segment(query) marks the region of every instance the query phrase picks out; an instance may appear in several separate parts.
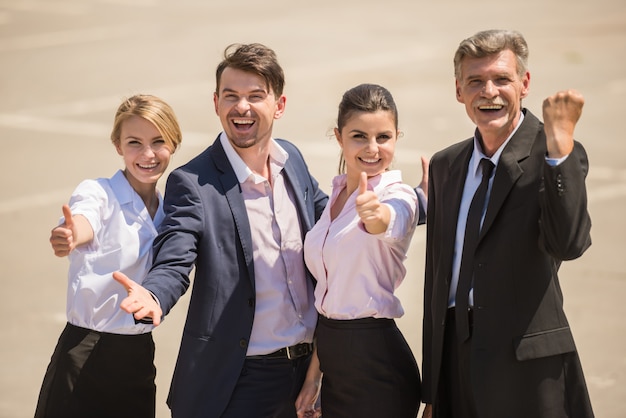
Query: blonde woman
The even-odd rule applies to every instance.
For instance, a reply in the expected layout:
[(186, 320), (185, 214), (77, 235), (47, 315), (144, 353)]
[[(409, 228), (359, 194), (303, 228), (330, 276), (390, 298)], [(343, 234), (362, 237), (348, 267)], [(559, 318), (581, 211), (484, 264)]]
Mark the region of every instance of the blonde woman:
[(67, 302), (67, 324), (60, 337), (43, 380), (35, 417), (155, 417), (155, 380), (153, 325), (147, 321), (139, 322), (119, 308), (119, 304), (127, 295), (126, 290), (112, 278), (112, 272), (121, 271), (139, 280), (145, 276), (152, 262), (152, 243), (160, 223), (164, 219), (162, 197), (155, 185), (168, 166), (171, 157), (183, 139), (176, 117), (170, 106), (158, 97), (147, 95), (136, 95), (123, 101), (116, 112), (111, 138), (117, 152), (123, 159), (125, 167), (111, 177), (83, 181), (77, 186), (68, 204), (63, 206), (61, 224), (52, 230), (50, 240), (55, 255), (69, 258)]

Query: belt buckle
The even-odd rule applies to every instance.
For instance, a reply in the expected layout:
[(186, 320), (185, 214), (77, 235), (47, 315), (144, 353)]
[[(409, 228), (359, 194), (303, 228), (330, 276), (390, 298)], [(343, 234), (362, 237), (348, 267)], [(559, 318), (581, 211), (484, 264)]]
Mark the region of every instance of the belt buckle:
[(305, 343), (301, 343), (293, 346), (287, 347), (285, 348), (288, 360), (293, 360), (303, 356), (309, 353), (310, 351), (310, 344)]

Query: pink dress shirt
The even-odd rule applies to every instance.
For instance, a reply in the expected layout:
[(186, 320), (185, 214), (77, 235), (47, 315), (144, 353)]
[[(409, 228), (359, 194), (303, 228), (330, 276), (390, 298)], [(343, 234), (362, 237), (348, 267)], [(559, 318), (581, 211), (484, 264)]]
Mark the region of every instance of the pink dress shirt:
[(320, 314), (332, 319), (353, 319), (369, 317), (382, 318), (397, 318), (404, 314), (401, 304), (394, 292), (404, 279), (406, 270), (403, 264), (416, 226), (417, 197), (412, 187), (402, 183), (400, 170), (393, 170), (368, 179), (368, 188), (376, 193), (380, 201), (388, 205), (391, 213), (390, 223), (386, 231), (380, 234), (369, 234), (364, 228), (356, 211), (355, 202), (357, 190), (350, 196), (340, 214), (331, 222), (330, 210), (338, 195), (346, 187), (346, 175), (334, 177), (331, 197), (320, 219), (305, 238), (304, 251), (306, 265), (317, 280), (315, 291), (315, 307)]
[(220, 139), (229, 160), (239, 180), (250, 224), (252, 243), (256, 297), (254, 321), (247, 351), (248, 356), (269, 354), (281, 348), (304, 342), (312, 342), (317, 316), (313, 302), (313, 284), (307, 279), (303, 258), (302, 231), (293, 193), (284, 176), (284, 167), (288, 158), (287, 152), (273, 139), (270, 143), (270, 172), (272, 179), (272, 186), (266, 178), (252, 172), (238, 155), (223, 133)]

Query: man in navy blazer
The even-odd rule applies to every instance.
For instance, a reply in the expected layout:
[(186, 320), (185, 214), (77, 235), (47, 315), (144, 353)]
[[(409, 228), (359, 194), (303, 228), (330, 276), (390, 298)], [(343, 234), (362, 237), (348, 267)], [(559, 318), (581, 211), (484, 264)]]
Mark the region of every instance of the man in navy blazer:
[[(574, 128), (582, 112), (584, 98), (576, 91), (559, 92), (543, 102), (543, 123), (520, 103), (528, 94), (530, 77), (527, 67), (528, 50), (525, 39), (517, 31), (482, 31), (460, 43), (455, 56), (456, 97), (476, 126), (474, 136), (436, 153), (430, 163), (423, 335), (423, 401), (427, 404), (423, 417), (450, 418), (592, 418), (593, 414), (581, 365), (564, 309), (558, 274), (560, 262), (580, 257), (591, 244), (585, 181), (589, 166), (585, 149), (573, 138)], [(487, 199), (482, 202), (482, 227), (475, 223), (473, 197), (482, 179), (481, 159), (495, 167), (489, 177)], [(473, 234), (466, 234), (466, 220), (476, 226)], [(470, 247), (464, 243), (465, 238), (477, 236)]]
[(190, 304), (168, 400), (174, 418), (245, 417), (296, 417), (294, 403), (308, 367), (317, 317), (313, 302), (313, 281), (304, 264), (302, 250), (303, 237), (320, 216), (328, 199), (310, 173), (298, 149), (288, 141), (272, 138), (273, 121), (281, 117), (285, 109), (284, 76), (273, 51), (261, 44), (229, 45), (216, 72), (215, 109), (224, 130), (210, 147), (186, 164), (172, 172), (167, 181), (164, 206), (166, 215), (154, 244), (154, 265), (141, 286), (120, 274), (114, 274), (130, 293), (121, 306), (138, 320), (149, 317), (157, 325), (189, 287), (191, 270), (195, 268)]

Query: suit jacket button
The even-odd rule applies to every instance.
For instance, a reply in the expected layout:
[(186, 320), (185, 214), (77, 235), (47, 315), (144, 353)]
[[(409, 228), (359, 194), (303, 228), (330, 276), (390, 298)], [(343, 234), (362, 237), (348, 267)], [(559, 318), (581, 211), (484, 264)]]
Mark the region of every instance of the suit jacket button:
[(253, 298), (249, 298), (248, 301), (249, 307), (254, 307), (254, 300)]
[(243, 348), (247, 348), (248, 344), (247, 340), (245, 339), (241, 339), (240, 342), (240, 347)]

